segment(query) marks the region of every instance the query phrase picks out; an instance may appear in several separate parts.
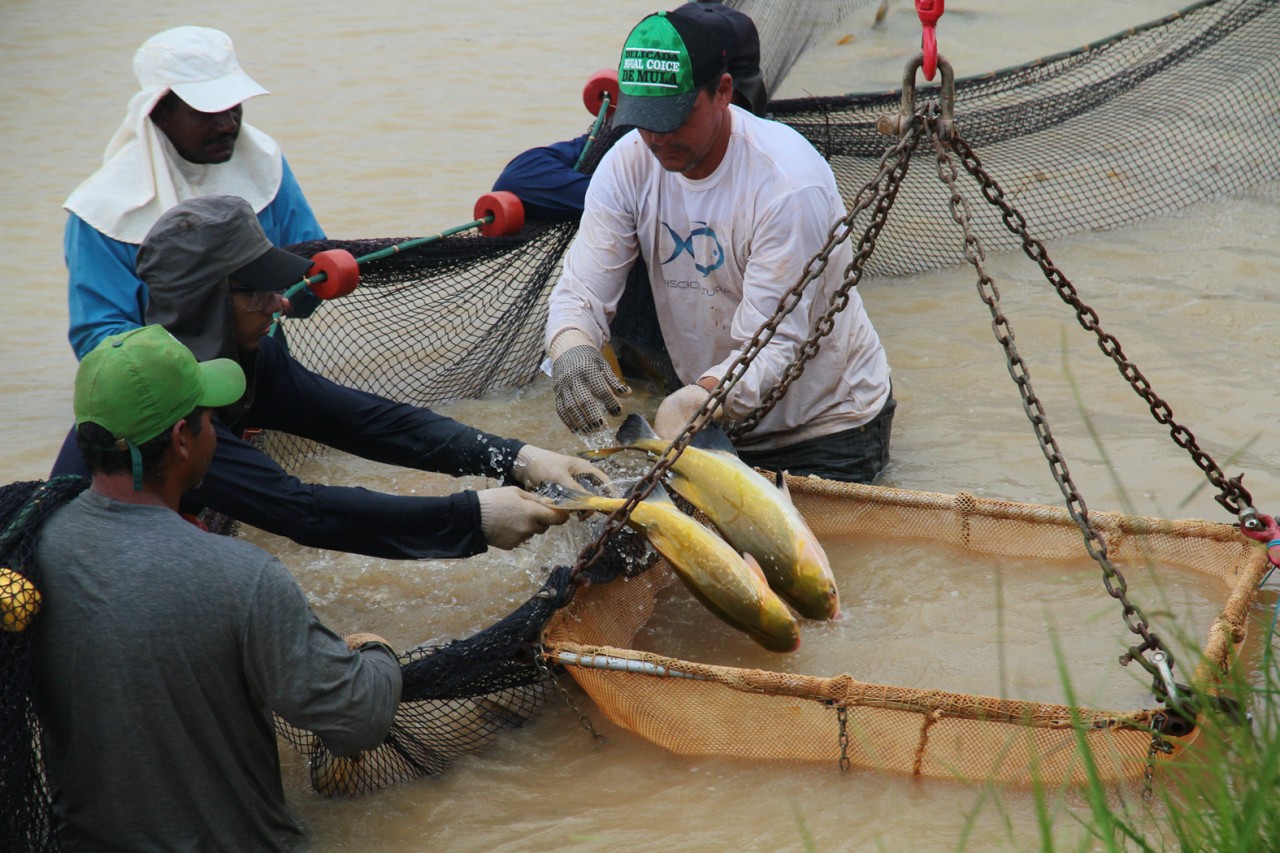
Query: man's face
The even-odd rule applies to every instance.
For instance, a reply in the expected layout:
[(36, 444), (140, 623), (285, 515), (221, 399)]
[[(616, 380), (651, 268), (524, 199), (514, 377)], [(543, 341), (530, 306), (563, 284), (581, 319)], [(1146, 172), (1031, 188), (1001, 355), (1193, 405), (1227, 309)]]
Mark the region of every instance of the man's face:
[(689, 114), (681, 126), (668, 134), (639, 129), (640, 136), (665, 170), (682, 173), (692, 179), (705, 178), (713, 172), (723, 158), (727, 146), (730, 129), (728, 106), (732, 93), (731, 77), (723, 74), (715, 94), (709, 94), (705, 89), (700, 90)]
[(283, 292), (243, 290), (237, 288), (233, 279), (231, 289), (234, 312), (234, 326), (237, 346), (240, 352), (248, 353), (257, 352), (261, 338), (269, 332), (276, 312), (287, 313), (290, 301), (283, 297)]
[(242, 104), (218, 113), (206, 113), (195, 110), (171, 92), (151, 113), (151, 120), (168, 138), (181, 157), (193, 164), (215, 164), (227, 162), (232, 156), (241, 125)]

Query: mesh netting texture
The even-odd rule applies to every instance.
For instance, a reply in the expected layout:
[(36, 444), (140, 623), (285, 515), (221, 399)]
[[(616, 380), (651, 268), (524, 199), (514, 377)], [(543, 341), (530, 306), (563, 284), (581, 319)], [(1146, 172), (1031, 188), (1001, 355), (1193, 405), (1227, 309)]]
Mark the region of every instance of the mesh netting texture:
[[(636, 649), (636, 637), (653, 615), (662, 590), (675, 579), (663, 561), (630, 582), (587, 587), (554, 616), (543, 639), (549, 657), (566, 667), (609, 721), (678, 754), (731, 756), (744, 759), (823, 762), (931, 778), (980, 780), (1012, 784), (1082, 784), (1088, 777), (1078, 738), (1087, 743), (1101, 778), (1111, 781), (1134, 780), (1146, 771), (1163, 711), (1159, 708), (1102, 710), (861, 682), (845, 674), (827, 676), (709, 664)], [(890, 536), (907, 542), (940, 544), (975, 554), (1020, 557), (1046, 562), (1086, 556), (1079, 528), (1064, 508), (786, 476), (793, 501), (818, 536)], [(1160, 573), (1193, 572), (1215, 580), (1223, 601), (1220, 616), (1205, 628), (1207, 639), (1192, 681), (1210, 692), (1219, 684), (1245, 637), (1249, 610), (1268, 564), (1265, 555), (1231, 525), (1194, 520), (1176, 521), (1103, 512), (1092, 514), (1117, 564), (1151, 566)], [(1195, 737), (1164, 732), (1173, 750), (1159, 760), (1174, 759)]]
[[(1007, 70), (955, 81), (955, 126), (1042, 239), (1127, 224), (1280, 177), (1280, 152), (1271, 142), (1280, 108), (1280, 5), (1274, 0), (1224, 0), (1193, 6), (1176, 15), (1084, 48)], [(890, 139), (877, 132), (878, 117), (899, 111), (899, 93), (771, 101), (772, 116), (801, 132), (829, 160), (847, 204), (853, 209), (859, 189), (873, 176)], [(962, 248), (946, 218), (947, 192), (927, 163), (908, 172), (866, 272), (873, 275), (896, 275), (944, 267), (963, 261)], [(1017, 248), (1020, 243), (1002, 227), (996, 209), (977, 205), (975, 228), (988, 251)], [(937, 101), (938, 86), (925, 87), (921, 77), (916, 106)]]
[[(1280, 104), (1280, 55), (1272, 48), (1280, 34), (1280, 5), (1273, 0), (1218, 0), (1070, 53), (956, 83), (956, 127), (1043, 240), (1092, 228), (1116, 227), (1280, 176), (1280, 151), (1267, 144)], [(338, 381), (418, 405), (467, 398), (529, 381), (541, 361), (546, 299), (577, 223), (533, 223), (511, 238), (451, 237), (361, 267), (361, 287), (348, 297), (324, 304), (312, 319), (286, 324), (290, 348), (303, 364)], [(772, 101), (773, 117), (798, 129), (830, 161), (847, 204), (853, 207), (893, 141), (876, 130), (879, 117), (899, 111), (899, 93)], [(866, 272), (886, 276), (953, 265), (964, 258), (947, 216), (947, 190), (929, 167), (909, 170)], [(460, 730), (487, 716), (493, 731), (520, 719), (541, 699), (543, 682), (532, 674), (528, 685), (430, 700), (398, 721), (398, 741), (379, 751), (385, 766), (405, 776), (447, 764), (449, 757), (408, 747), (411, 733), (439, 724), (439, 731)], [(293, 737), (312, 757), (321, 791), (356, 792), (378, 787), (378, 765), (328, 767), (333, 760), (303, 738)], [(817, 30), (805, 15), (778, 15), (750, 1), (733, 4), (754, 16), (764, 44), (805, 44)], [(989, 250), (1018, 246), (992, 208), (977, 206), (973, 226)], [(344, 247), (359, 257), (401, 240), (327, 241), (292, 247), (302, 253)], [(1148, 719), (1144, 710), (1121, 726), (1101, 726), (1146, 756), (1150, 735), (1130, 727)], [(268, 448), (289, 467), (309, 450), (294, 440), (272, 436)], [(766, 50), (766, 77), (775, 85), (794, 59)], [(998, 718), (987, 698), (956, 696), (955, 705), (984, 708), (980, 716)], [(643, 681), (639, 695), (653, 701), (672, 686), (629, 674)], [(406, 686), (444, 676), (428, 663), (406, 676)], [(584, 170), (589, 172), (618, 132), (607, 127)], [(1019, 726), (1028, 712), (1020, 705), (1004, 715), (1005, 725)], [(912, 743), (924, 738), (915, 722), (895, 729)], [(578, 681), (613, 680), (613, 675), (573, 669)], [(921, 88), (916, 99), (922, 106), (937, 98), (937, 88)], [(990, 754), (982, 735), (971, 736), (976, 755)], [(824, 736), (830, 735), (830, 704), (820, 711)], [(432, 662), (441, 650), (425, 649), (412, 653)], [(837, 16), (861, 4), (828, 4)], [(1066, 710), (1054, 706), (1046, 713), (1060, 723)], [(530, 674), (525, 647), (516, 668)], [(470, 662), (478, 670), (494, 664), (481, 656)], [(467, 732), (457, 743), (484, 740)], [(502, 692), (529, 690), (523, 699)], [(933, 726), (943, 706), (933, 705)], [(1075, 754), (1069, 740), (1057, 744)]]
[[(553, 568), (540, 590), (507, 617), (472, 636), (440, 645), (425, 645), (400, 654), (403, 692), (390, 733), (382, 746), (353, 758), (337, 758), (312, 734), (276, 718), (276, 728), (308, 761), (312, 789), (325, 796), (353, 796), (372, 792), (396, 782), (445, 771), (457, 757), (487, 745), (501, 730), (521, 727), (541, 711), (548, 696), (552, 671), (540, 658), (541, 634), (554, 613), (572, 599), (577, 582), (568, 566)], [(601, 557), (580, 576), (593, 584), (606, 584), (618, 578), (642, 574), (656, 564), (657, 556), (640, 536), (627, 529), (611, 539)]]
[(5, 602), (0, 640), (0, 835), (6, 849), (33, 851), (55, 850), (51, 802), (38, 745), (40, 731), (34, 705), (36, 633), (30, 629), (39, 611), (39, 572), (32, 556), (43, 519), (86, 488), (88, 481), (73, 476), (46, 482), (39, 481), (17, 482), (0, 488), (0, 596)]

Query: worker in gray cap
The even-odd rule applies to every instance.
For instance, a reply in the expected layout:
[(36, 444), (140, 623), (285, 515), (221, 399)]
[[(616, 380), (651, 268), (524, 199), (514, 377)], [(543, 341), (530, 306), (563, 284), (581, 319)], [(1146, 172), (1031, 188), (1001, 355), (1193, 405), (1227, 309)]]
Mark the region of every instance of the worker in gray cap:
[[(187, 509), (207, 508), (305, 545), (396, 559), (470, 556), (490, 548), (511, 549), (569, 516), (524, 490), (549, 481), (579, 488), (578, 476), (605, 482), (605, 475), (586, 461), (474, 429), (423, 408), (396, 402), (336, 383), (303, 368), (269, 332), (275, 314), (288, 309), (284, 291), (304, 277), (312, 262), (270, 245), (247, 201), (229, 196), (206, 196), (182, 202), (161, 216), (141, 244), (137, 267), (150, 292), (146, 321), (164, 326), (202, 361), (228, 357), (241, 365), (249, 381), (243, 396), (219, 408), (213, 424), (218, 434), (217, 453), (203, 482), (187, 494)], [(481, 475), (499, 479), (508, 485), (439, 497), (389, 495), (358, 488), (305, 483), (286, 473), (269, 455), (242, 437), (247, 429), (273, 430), (305, 438), (378, 462), (455, 475)], [(53, 474), (77, 473), (69, 458)]]

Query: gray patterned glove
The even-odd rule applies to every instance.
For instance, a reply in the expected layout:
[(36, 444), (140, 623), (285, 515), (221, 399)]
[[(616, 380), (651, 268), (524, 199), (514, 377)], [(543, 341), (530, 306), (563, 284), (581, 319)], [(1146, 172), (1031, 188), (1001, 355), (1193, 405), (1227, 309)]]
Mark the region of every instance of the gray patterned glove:
[(590, 432), (603, 428), (606, 414), (619, 415), (622, 409), (617, 397), (631, 394), (630, 388), (617, 377), (589, 337), (581, 330), (569, 328), (557, 334), (551, 345), (552, 377), (558, 415), (568, 428), (576, 432)]
[(568, 513), (529, 493), (516, 486), (483, 489), (477, 493), (480, 509), (482, 531), (489, 546), (504, 550), (513, 549), (535, 535), (545, 532), (550, 526), (562, 524), (569, 519)]

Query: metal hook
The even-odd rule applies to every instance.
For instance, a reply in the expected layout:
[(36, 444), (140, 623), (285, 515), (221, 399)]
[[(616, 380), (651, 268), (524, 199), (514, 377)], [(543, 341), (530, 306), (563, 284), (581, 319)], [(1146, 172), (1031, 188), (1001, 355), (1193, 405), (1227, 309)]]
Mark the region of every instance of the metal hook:
[[(916, 120), (915, 97), (915, 86), (916, 72), (922, 68), (925, 58), (922, 51), (909, 61), (904, 71), (900, 108), (898, 114), (881, 116), (877, 121), (877, 130), (884, 135), (904, 136)], [(940, 91), (940, 114), (937, 120), (939, 136), (944, 142), (951, 140), (954, 130), (954, 107), (955, 97), (954, 74), (951, 64), (942, 56), (937, 55), (937, 66), (942, 72)]]

